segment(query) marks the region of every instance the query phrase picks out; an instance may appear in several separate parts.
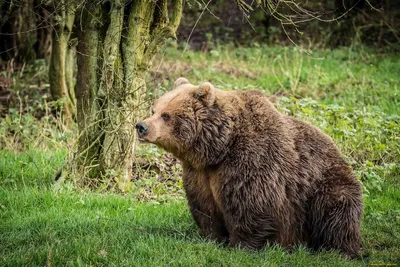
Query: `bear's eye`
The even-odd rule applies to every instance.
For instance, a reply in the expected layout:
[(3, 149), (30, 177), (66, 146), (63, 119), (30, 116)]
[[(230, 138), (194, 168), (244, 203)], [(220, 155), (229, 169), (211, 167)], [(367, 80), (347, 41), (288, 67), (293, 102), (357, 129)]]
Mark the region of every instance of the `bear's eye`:
[(164, 121), (168, 121), (170, 119), (170, 115), (166, 113), (162, 113), (161, 116)]

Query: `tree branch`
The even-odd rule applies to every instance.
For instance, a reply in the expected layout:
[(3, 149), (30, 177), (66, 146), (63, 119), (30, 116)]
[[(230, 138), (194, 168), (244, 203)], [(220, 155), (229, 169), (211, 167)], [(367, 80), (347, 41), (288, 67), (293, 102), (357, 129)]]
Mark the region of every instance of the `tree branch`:
[(148, 67), (151, 65), (153, 57), (156, 55), (169, 38), (176, 38), (176, 31), (179, 25), (182, 16), (183, 6), (183, 0), (173, 0), (172, 5), (172, 14), (171, 19), (168, 23), (168, 15), (167, 0), (161, 0), (160, 4), (157, 8), (159, 9), (162, 16), (158, 18), (157, 26), (152, 30), (149, 44), (146, 48), (143, 62), (147, 62), (146, 63)]
[(155, 9), (155, 2), (146, 0), (135, 0), (132, 4), (132, 11), (129, 16), (127, 25), (128, 31), (127, 29), (126, 40), (122, 40), (123, 56), (123, 62), (125, 73), (125, 79), (127, 88), (131, 88), (132, 78), (134, 77), (134, 73), (138, 71), (142, 71), (142, 63), (144, 63), (143, 59), (143, 55), (145, 48), (149, 43), (151, 39), (150, 32), (150, 27), (152, 22)]
[(168, 15), (167, 0), (159, 0), (157, 4), (156, 4), (154, 16), (152, 25), (151, 30), (155, 29), (153, 28), (161, 27), (168, 23), (169, 19), (168, 20)]
[(120, 39), (122, 29), (124, 12), (123, 6), (119, 0), (117, 0), (111, 4), (110, 18), (110, 22), (105, 37), (103, 48), (103, 61), (102, 72), (99, 89), (98, 95), (103, 96), (108, 95), (113, 86), (114, 74), (114, 64), (117, 58), (119, 53)]
[(171, 30), (175, 33), (180, 23), (182, 15), (183, 9), (183, 0), (173, 0), (172, 7), (172, 15), (170, 23)]

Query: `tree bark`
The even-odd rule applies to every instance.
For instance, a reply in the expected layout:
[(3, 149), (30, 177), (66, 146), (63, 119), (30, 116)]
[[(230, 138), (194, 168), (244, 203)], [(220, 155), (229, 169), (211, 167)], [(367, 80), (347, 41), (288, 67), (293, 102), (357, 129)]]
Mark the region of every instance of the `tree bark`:
[(74, 51), (74, 47), (70, 41), (75, 14), (74, 5), (69, 2), (62, 1), (60, 7), (54, 12), (57, 12), (55, 29), (53, 33), (52, 49), (49, 70), (49, 77), (50, 89), (53, 99), (63, 99), (62, 106), (62, 119), (65, 124), (70, 125), (73, 123), (75, 115), (75, 96), (73, 86)]
[(123, 191), (128, 190), (131, 178), (136, 136), (135, 125), (140, 113), (146, 91), (145, 76), (155, 56), (170, 37), (174, 38), (182, 13), (182, 0), (172, 0), (172, 9), (171, 20), (168, 16), (167, 0), (152, 1), (146, 0), (129, 1), (115, 0), (95, 5), (87, 5), (81, 10), (82, 14), (79, 24), (77, 55), (78, 63), (78, 70), (76, 91), (77, 101), (77, 117), (79, 133), (78, 150), (73, 171), (81, 177), (85, 183), (90, 182), (98, 183), (99, 179), (104, 178)]

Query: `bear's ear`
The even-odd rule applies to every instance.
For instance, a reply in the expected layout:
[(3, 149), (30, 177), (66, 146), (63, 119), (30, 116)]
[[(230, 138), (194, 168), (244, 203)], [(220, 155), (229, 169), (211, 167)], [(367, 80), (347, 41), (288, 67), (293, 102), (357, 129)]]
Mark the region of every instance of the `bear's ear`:
[(184, 84), (189, 84), (189, 82), (186, 78), (182, 77), (178, 78), (174, 83), (173, 89), (174, 89)]
[(207, 104), (210, 105), (214, 104), (215, 98), (215, 89), (213, 85), (209, 82), (206, 82), (199, 86), (199, 88), (195, 90), (194, 96), (195, 98), (203, 101)]

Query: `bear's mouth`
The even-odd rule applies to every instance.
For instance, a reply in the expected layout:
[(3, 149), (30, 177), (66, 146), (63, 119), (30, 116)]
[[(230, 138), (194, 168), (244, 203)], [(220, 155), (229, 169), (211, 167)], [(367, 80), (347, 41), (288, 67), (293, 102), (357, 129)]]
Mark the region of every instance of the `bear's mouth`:
[(138, 137), (138, 140), (142, 143), (147, 143), (150, 142), (146, 139), (142, 137)]
[(154, 144), (158, 145), (158, 142), (157, 142), (160, 138), (161, 137), (157, 137), (154, 141), (154, 139), (146, 135), (147, 136), (138, 136), (138, 139), (140, 143), (147, 143)]

